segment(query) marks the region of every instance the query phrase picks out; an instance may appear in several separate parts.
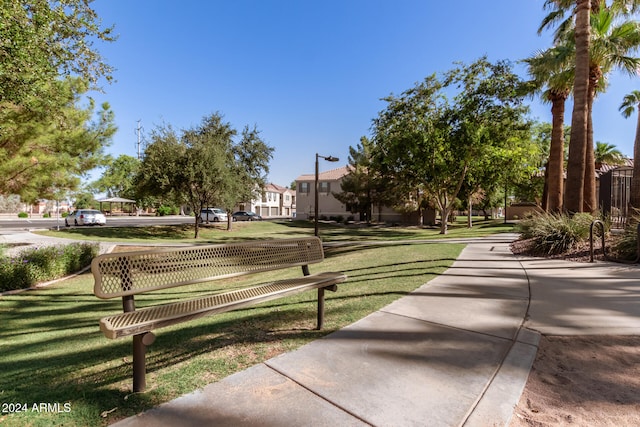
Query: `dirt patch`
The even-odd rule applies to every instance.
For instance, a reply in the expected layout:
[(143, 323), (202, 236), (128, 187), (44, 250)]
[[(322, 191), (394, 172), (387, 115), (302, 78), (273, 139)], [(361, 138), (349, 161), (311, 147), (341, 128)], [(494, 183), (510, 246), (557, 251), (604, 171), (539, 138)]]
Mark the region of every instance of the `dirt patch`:
[[(640, 426), (640, 336), (543, 336), (531, 372), (520, 400), (514, 411), (509, 427), (594, 426)], [(590, 245), (585, 242), (567, 253), (546, 257), (577, 262), (590, 262)], [(510, 245), (515, 255), (532, 256), (530, 242), (519, 240)], [(599, 245), (594, 246), (594, 260), (605, 260)]]
[(522, 396), (514, 411), (510, 427), (540, 426), (640, 426), (640, 336), (605, 336), (571, 337), (542, 336), (538, 352)]

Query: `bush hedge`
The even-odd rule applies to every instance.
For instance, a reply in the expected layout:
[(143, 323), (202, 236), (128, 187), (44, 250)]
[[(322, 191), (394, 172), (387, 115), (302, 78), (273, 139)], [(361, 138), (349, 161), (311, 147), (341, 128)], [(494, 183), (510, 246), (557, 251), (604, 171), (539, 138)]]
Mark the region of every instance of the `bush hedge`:
[(24, 250), (16, 257), (0, 256), (0, 291), (28, 288), (38, 283), (59, 278), (78, 271), (90, 264), (92, 259), (98, 254), (99, 245), (95, 243), (74, 243), (62, 246), (51, 246)]

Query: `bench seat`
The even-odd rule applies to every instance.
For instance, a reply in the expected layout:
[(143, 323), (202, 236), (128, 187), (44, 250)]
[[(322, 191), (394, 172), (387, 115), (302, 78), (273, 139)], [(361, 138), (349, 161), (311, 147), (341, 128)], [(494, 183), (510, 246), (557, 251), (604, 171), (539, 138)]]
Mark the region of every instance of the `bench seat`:
[(346, 280), (344, 273), (324, 272), (318, 274), (270, 282), (251, 287), (223, 293), (209, 295), (204, 297), (144, 308), (105, 317), (100, 320), (100, 328), (107, 338), (113, 339), (140, 334), (164, 327), (205, 316), (238, 309), (247, 306), (301, 292), (306, 290), (331, 287)]
[[(101, 299), (121, 298), (123, 312), (100, 318), (100, 328), (106, 337), (113, 339), (131, 336), (133, 343), (133, 392), (140, 392), (146, 388), (146, 350), (155, 340), (154, 330), (209, 315), (226, 312), (313, 289), (317, 289), (317, 329), (321, 329), (324, 321), (325, 290), (337, 291), (337, 284), (346, 281), (346, 274), (333, 272), (310, 273), (308, 265), (322, 262), (324, 258), (322, 243), (318, 237), (299, 237), (287, 239), (261, 240), (212, 245), (162, 248), (100, 255), (93, 259), (91, 268), (94, 278), (94, 294)], [(239, 290), (235, 281), (232, 289), (194, 298), (190, 292), (171, 292), (172, 301), (144, 307), (136, 307), (136, 297), (167, 289), (174, 289), (187, 285), (206, 284), (218, 280), (287, 269), (299, 266), (302, 270), (302, 277), (273, 280), (256, 285), (252, 283)]]

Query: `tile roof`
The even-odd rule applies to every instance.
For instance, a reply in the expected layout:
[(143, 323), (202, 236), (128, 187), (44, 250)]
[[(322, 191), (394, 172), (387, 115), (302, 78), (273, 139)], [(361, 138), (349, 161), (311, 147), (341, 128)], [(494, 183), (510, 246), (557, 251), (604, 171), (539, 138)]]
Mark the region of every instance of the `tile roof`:
[[(349, 164), (341, 167), (318, 173), (318, 179), (328, 181), (333, 180), (337, 180), (341, 178), (350, 173), (352, 168)], [(315, 173), (313, 174), (304, 174), (299, 176), (296, 181), (315, 181)]]

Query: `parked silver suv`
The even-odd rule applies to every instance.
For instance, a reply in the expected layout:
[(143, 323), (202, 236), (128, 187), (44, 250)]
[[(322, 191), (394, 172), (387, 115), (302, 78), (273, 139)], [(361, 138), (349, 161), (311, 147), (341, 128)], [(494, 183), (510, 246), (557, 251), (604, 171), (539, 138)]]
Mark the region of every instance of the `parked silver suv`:
[(200, 222), (220, 222), (227, 221), (227, 214), (224, 210), (217, 208), (206, 208), (201, 210), (199, 218)]

